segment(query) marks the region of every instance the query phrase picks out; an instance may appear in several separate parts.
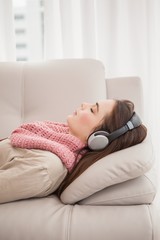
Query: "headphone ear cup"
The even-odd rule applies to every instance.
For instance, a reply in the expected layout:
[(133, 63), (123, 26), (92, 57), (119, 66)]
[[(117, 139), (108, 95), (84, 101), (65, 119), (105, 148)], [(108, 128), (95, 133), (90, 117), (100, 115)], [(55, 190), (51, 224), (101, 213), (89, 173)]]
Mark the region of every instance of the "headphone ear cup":
[(105, 148), (109, 143), (109, 138), (108, 140), (107, 136), (101, 135), (97, 135), (97, 132), (96, 132), (94, 133), (93, 133), (89, 136), (88, 141), (88, 147), (92, 150), (101, 150)]

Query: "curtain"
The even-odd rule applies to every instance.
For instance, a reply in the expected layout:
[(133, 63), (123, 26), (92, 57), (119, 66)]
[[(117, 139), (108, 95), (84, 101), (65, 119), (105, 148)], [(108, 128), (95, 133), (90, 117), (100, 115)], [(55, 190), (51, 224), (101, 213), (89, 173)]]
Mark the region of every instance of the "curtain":
[(15, 59), (15, 45), (14, 30), (13, 25), (14, 27), (13, 20), (13, 13), (12, 4), (12, 0), (0, 0), (0, 61), (14, 61)]

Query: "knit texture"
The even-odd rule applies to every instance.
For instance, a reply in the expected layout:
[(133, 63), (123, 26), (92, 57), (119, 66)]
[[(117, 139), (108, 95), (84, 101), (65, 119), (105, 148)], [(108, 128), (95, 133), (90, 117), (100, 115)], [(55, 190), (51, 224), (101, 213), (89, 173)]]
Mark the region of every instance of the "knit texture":
[(30, 149), (37, 149), (46, 150), (51, 152), (57, 155), (65, 165), (68, 170), (71, 171), (73, 167), (76, 162), (77, 156), (77, 151), (85, 146), (83, 142), (80, 139), (69, 133), (69, 128), (67, 124), (51, 122), (52, 121), (37, 121), (39, 122), (27, 123), (23, 124), (12, 132), (11, 137), (10, 135), (11, 144), (15, 147)]

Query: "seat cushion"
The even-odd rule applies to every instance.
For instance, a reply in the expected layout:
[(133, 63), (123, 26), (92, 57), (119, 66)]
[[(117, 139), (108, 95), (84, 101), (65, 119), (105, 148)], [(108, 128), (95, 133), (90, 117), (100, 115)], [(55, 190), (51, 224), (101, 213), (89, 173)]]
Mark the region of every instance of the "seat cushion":
[(84, 206), (74, 205), (74, 206), (62, 204), (55, 195), (51, 195), (51, 196), (44, 198), (26, 200), (3, 204), (0, 205), (0, 239), (3, 240), (64, 240), (68, 239), (71, 240), (90, 240), (88, 239), (97, 240), (97, 239), (104, 240), (108, 239), (111, 240), (152, 240), (150, 239), (158, 240), (154, 232), (154, 239), (153, 237), (153, 230), (159, 229), (158, 222), (159, 224), (159, 220), (152, 212), (154, 206), (150, 205), (147, 207), (146, 205), (128, 206)]

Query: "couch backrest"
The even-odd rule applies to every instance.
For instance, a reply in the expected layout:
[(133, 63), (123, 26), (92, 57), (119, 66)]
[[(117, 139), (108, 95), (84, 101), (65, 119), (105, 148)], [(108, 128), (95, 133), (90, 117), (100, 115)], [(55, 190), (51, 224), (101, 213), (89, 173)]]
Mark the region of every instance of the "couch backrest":
[(135, 105), (135, 109), (138, 114), (143, 118), (144, 113), (143, 110), (144, 109), (143, 104), (144, 106), (143, 99), (143, 89), (142, 82), (140, 78), (135, 76), (130, 76), (128, 77), (107, 78), (106, 81), (106, 85), (107, 97), (109, 98), (122, 99), (128, 99), (132, 101)]
[(23, 122), (27, 122), (37, 120), (53, 120), (62, 122), (66, 120), (66, 116), (74, 111), (83, 101), (90, 102), (94, 102), (106, 98), (105, 75), (104, 68), (101, 62), (96, 60), (86, 59), (85, 60), (79, 59), (71, 60), (56, 60), (40, 63), (0, 63), (0, 124), (1, 128), (0, 133), (0, 138), (8, 136), (12, 130)]
[(123, 78), (107, 79), (107, 85), (105, 81), (105, 71), (101, 62), (93, 59), (65, 59), (61, 60), (54, 60), (45, 62), (33, 63), (12, 62), (10, 63), (0, 63), (0, 124), (1, 128), (0, 133), (0, 138), (3, 138), (9, 135), (11, 131), (22, 123), (37, 120), (44, 120), (65, 121), (67, 115), (73, 112), (83, 101), (90, 102), (94, 102), (107, 97), (112, 98), (122, 98), (131, 99), (135, 103), (138, 113), (142, 114), (142, 104), (141, 81), (137, 78)]

